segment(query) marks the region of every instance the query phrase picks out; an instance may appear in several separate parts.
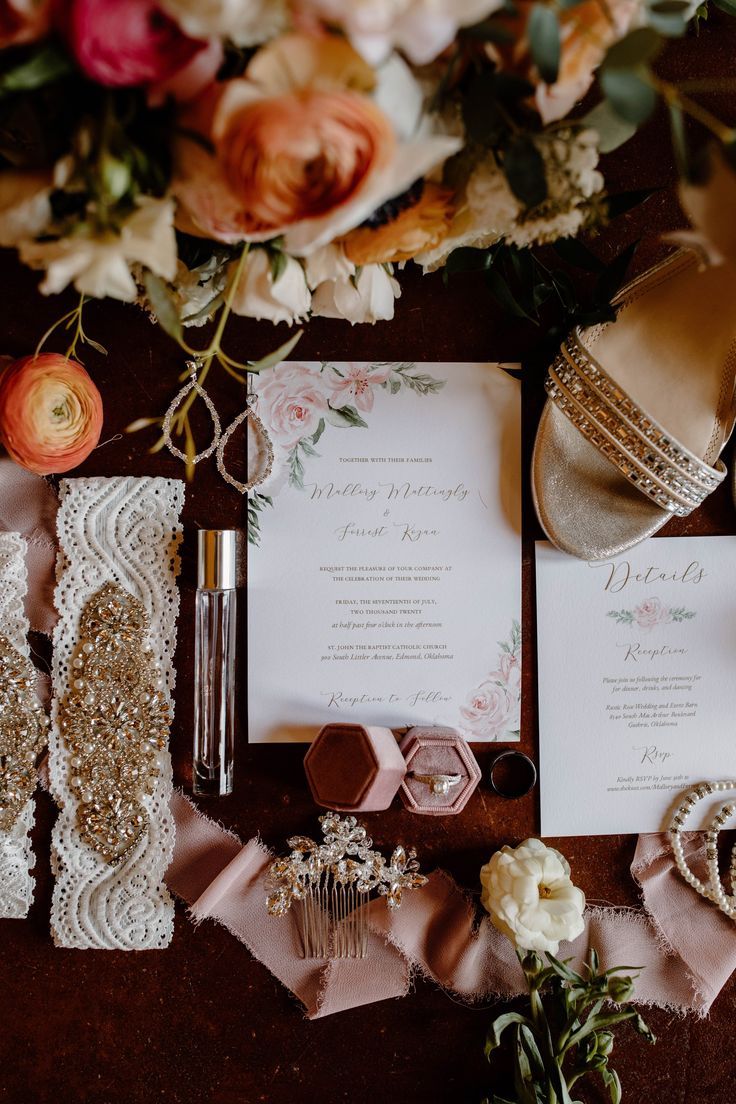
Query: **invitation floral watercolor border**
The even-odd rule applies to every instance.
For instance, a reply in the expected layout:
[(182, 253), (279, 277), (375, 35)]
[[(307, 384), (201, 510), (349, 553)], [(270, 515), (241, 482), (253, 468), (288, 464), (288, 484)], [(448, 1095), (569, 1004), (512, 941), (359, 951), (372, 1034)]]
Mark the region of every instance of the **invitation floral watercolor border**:
[(644, 631), (648, 632), (658, 626), (690, 620), (696, 616), (696, 612), (683, 607), (667, 607), (657, 596), (647, 598), (631, 609), (612, 610), (607, 613), (608, 617), (614, 619), (617, 624), (634, 626)]
[(344, 363), (338, 365), (326, 361), (319, 365), (296, 362), (283, 362), (261, 374), (256, 386), (257, 412), (271, 439), (275, 454), (274, 475), (256, 492), (249, 495), (248, 510), (249, 541), (257, 544), (259, 537), (259, 514), (265, 505), (272, 505), (271, 496), (284, 481), (298, 489), (304, 489), (305, 462), (319, 455), (316, 447), (327, 426), (338, 428), (369, 428), (363, 416), (372, 413), (377, 388), (382, 388), (393, 396), (404, 390), (423, 397), (441, 392), (446, 382), (419, 370), (414, 362)]
[(508, 640), (498, 642), (500, 649), (497, 666), (469, 694), (465, 704), (460, 709), (461, 720), (460, 727), (467, 739), (489, 742), (514, 741), (520, 740), (521, 671), (521, 631), (519, 622), (514, 618)]

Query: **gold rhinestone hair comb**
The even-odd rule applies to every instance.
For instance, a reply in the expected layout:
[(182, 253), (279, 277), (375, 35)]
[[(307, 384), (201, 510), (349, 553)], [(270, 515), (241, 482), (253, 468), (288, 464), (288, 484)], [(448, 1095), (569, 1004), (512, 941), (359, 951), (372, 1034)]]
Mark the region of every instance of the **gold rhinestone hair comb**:
[(148, 829), (148, 817), (141, 797), (153, 791), (158, 772), (157, 752), (166, 746), (170, 716), (163, 678), (147, 641), (149, 624), (143, 604), (117, 584), (107, 582), (87, 603), (81, 615), (79, 642), (72, 663), (69, 688), (59, 708), (60, 726), (68, 751), (69, 786), (78, 799), (77, 826), (84, 841), (108, 863), (116, 863), (126, 856)]
[(299, 908), (304, 958), (346, 958), (367, 956), (367, 906), (372, 897), (385, 897), (388, 908), (395, 909), (401, 905), (403, 891), (425, 885), (428, 879), (419, 873), (414, 851), (397, 846), (388, 860), (372, 848), (372, 840), (353, 816), (341, 818), (334, 812), (319, 817), (324, 840), (321, 845), (307, 837), (292, 837), (287, 842), (292, 854), (273, 863), (269, 870), (267, 909), (272, 916), (284, 916), (296, 901)]

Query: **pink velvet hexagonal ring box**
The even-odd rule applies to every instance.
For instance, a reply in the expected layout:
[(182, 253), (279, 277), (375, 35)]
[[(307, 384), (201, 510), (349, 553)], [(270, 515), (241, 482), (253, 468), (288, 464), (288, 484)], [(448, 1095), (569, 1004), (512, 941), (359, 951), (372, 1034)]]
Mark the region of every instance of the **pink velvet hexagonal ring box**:
[(405, 760), (406, 774), (401, 786), (401, 798), (408, 811), (425, 815), (451, 815), (459, 813), (465, 806), (481, 779), (481, 771), (471, 749), (459, 733), (452, 728), (426, 727), (417, 726), (410, 729), (401, 741), (400, 748)]
[(304, 760), (305, 772), (315, 803), (337, 811), (378, 811), (387, 809), (396, 795), (406, 770), (404, 759), (394, 734), (387, 728), (354, 724), (328, 724), (321, 730), (309, 749)]

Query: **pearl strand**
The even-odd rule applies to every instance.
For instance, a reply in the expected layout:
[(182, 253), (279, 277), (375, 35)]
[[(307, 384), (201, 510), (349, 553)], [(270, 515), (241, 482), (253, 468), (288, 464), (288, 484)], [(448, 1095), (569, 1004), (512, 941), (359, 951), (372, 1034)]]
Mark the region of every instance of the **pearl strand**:
[[(706, 828), (706, 862), (708, 873), (708, 884), (703, 884), (691, 870), (685, 858), (680, 835), (684, 828), (685, 822), (698, 802), (715, 793), (736, 789), (736, 780), (728, 779), (702, 783), (686, 794), (675, 811), (670, 824), (669, 833), (678, 870), (685, 880), (698, 894), (714, 903), (725, 914), (736, 920), (736, 894), (726, 894), (718, 867), (717, 843), (719, 832), (728, 819), (736, 814), (736, 803), (728, 802), (722, 805)], [(732, 890), (736, 890), (736, 844), (732, 851), (729, 874)]]

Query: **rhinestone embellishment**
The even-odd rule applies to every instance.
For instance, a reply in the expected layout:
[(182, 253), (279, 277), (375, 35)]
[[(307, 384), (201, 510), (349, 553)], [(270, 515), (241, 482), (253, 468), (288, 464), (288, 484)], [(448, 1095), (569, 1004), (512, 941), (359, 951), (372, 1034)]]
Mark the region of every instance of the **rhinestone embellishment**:
[(727, 471), (719, 459), (713, 468), (675, 441), (632, 400), (607, 374), (583, 346), (580, 332), (576, 331), (568, 338), (550, 369), (546, 385), (548, 396), (586, 438), (640, 490), (664, 510), (679, 516), (688, 516), (723, 481)]
[(81, 614), (79, 642), (71, 664), (68, 691), (59, 709), (60, 727), (68, 752), (69, 786), (78, 798), (77, 827), (84, 841), (108, 863), (116, 863), (125, 857), (148, 830), (148, 816), (142, 800), (144, 794), (152, 794), (159, 771), (157, 757), (167, 744), (170, 713), (160, 668), (147, 641), (149, 621), (143, 604), (118, 585), (108, 582), (88, 601)]
[(37, 781), (35, 765), (37, 756), (47, 743), (49, 721), (34, 692), (35, 670), (30, 660), (23, 656), (4, 636), (0, 634), (0, 831), (10, 832), (35, 788)]

